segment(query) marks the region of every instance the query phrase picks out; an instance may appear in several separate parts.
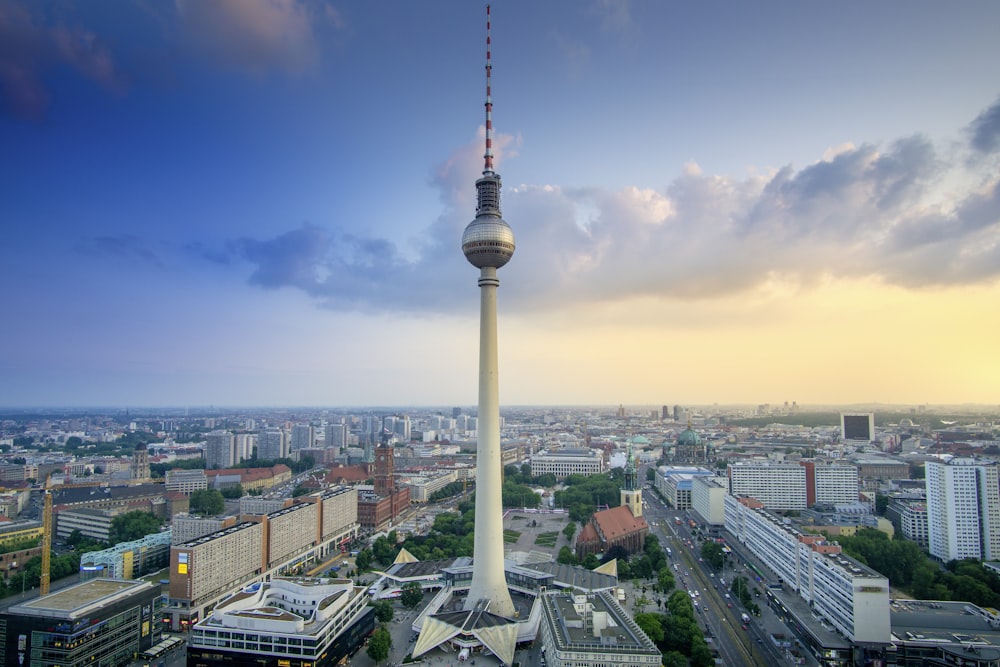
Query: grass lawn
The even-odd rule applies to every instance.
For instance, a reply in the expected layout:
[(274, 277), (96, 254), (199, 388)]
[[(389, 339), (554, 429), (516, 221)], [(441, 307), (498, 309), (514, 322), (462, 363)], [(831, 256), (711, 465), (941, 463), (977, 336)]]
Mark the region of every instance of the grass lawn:
[(554, 547), (559, 535), (559, 532), (546, 532), (538, 535), (535, 540), (535, 545), (546, 547)]

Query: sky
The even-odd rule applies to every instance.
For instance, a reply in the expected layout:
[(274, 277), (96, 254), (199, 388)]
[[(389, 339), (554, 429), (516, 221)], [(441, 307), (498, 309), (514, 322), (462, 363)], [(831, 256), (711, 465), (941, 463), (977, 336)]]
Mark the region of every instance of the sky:
[[(763, 3), (497, 0), (492, 6), (492, 87), (495, 169), (503, 178), (502, 213), (516, 235), (517, 251), (498, 277), (500, 393), (502, 405), (693, 405), (710, 403), (915, 404), (1000, 403), (1000, 4), (995, 2)], [(0, 0), (0, 406), (467, 406), (477, 401), (479, 304), (478, 273), (460, 253), (461, 232), (475, 216), (475, 181), (484, 169), (486, 7), (467, 0), (348, 2), (313, 0), (124, 0), (104, 3)]]

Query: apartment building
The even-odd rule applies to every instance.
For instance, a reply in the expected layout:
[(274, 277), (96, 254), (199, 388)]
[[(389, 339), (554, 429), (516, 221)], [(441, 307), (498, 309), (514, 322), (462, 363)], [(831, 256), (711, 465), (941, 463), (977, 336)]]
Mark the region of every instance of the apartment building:
[(869, 647), (890, 644), (890, 625), (889, 586), (887, 578), (841, 553), (839, 545), (827, 542), (823, 536), (803, 534), (766, 510), (735, 496), (726, 496), (726, 529), (731, 533), (773, 571), (779, 581), (806, 601), (817, 615), (832, 625), (851, 642)]
[(925, 463), (928, 528), (928, 549), (931, 555), (943, 561), (970, 558), (981, 560), (995, 560), (1000, 557), (1000, 476), (996, 462), (967, 458), (956, 458), (946, 462), (930, 462)]

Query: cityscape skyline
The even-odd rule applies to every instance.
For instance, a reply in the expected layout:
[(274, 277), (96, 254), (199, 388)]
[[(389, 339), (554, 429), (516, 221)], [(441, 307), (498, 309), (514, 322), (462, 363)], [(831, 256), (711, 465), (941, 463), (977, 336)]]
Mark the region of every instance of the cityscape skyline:
[[(500, 311), (501, 405), (818, 404), (997, 405), (995, 335), (1000, 297), (1000, 90), (992, 70), (1000, 54), (994, 33), (1000, 7), (979, 1), (959, 12), (933, 3), (807, 7), (791, 3), (721, 12), (696, 6), (508, 2), (494, 7), (494, 81), (503, 110), (494, 131), (495, 159), (506, 180), (504, 217), (516, 222), (519, 255), (506, 267)], [(482, 69), (478, 3), (389, 3), (376, 8), (299, 1), (100, 6), (11, 2), (0, 5), (0, 174), (5, 182), (0, 281), (8, 318), (0, 333), (1, 406), (474, 405), (477, 360), (475, 302), (458, 242), (474, 205), (483, 144)]]

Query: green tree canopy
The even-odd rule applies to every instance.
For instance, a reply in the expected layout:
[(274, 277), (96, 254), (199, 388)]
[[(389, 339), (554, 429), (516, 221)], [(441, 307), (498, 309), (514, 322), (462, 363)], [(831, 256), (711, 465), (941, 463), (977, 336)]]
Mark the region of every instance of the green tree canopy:
[(716, 569), (720, 569), (724, 566), (725, 560), (725, 553), (721, 544), (713, 541), (707, 541), (701, 544), (700, 552), (703, 559)]
[(561, 564), (573, 565), (577, 565), (577, 559), (575, 555), (568, 546), (563, 546), (560, 550), (557, 556), (557, 562)]
[(380, 626), (372, 634), (369, 639), (368, 647), (366, 653), (377, 665), (388, 658), (392, 644), (391, 636), (388, 630), (384, 626)]
[(113, 545), (123, 542), (136, 540), (159, 531), (162, 520), (147, 512), (141, 511), (132, 511), (112, 518), (109, 536), (109, 542)]
[(564, 528), (563, 533), (568, 540), (572, 540), (576, 532), (576, 524), (574, 521), (570, 520)]
[(371, 566), (373, 559), (373, 552), (369, 549), (363, 549), (357, 554), (355, 561), (356, 566), (359, 571), (367, 571)]
[(392, 605), (388, 600), (374, 600), (369, 604), (374, 608), (375, 612), (376, 620), (382, 623), (388, 623), (392, 621), (394, 616), (394, 613)]
[(213, 489), (202, 489), (192, 492), (189, 498), (189, 508), (191, 513), (206, 516), (215, 516), (223, 513), (225, 504), (223, 495), (219, 490)]
[(401, 604), (408, 609), (413, 609), (420, 605), (423, 599), (423, 590), (421, 584), (416, 581), (411, 581), (403, 585), (401, 589)]

